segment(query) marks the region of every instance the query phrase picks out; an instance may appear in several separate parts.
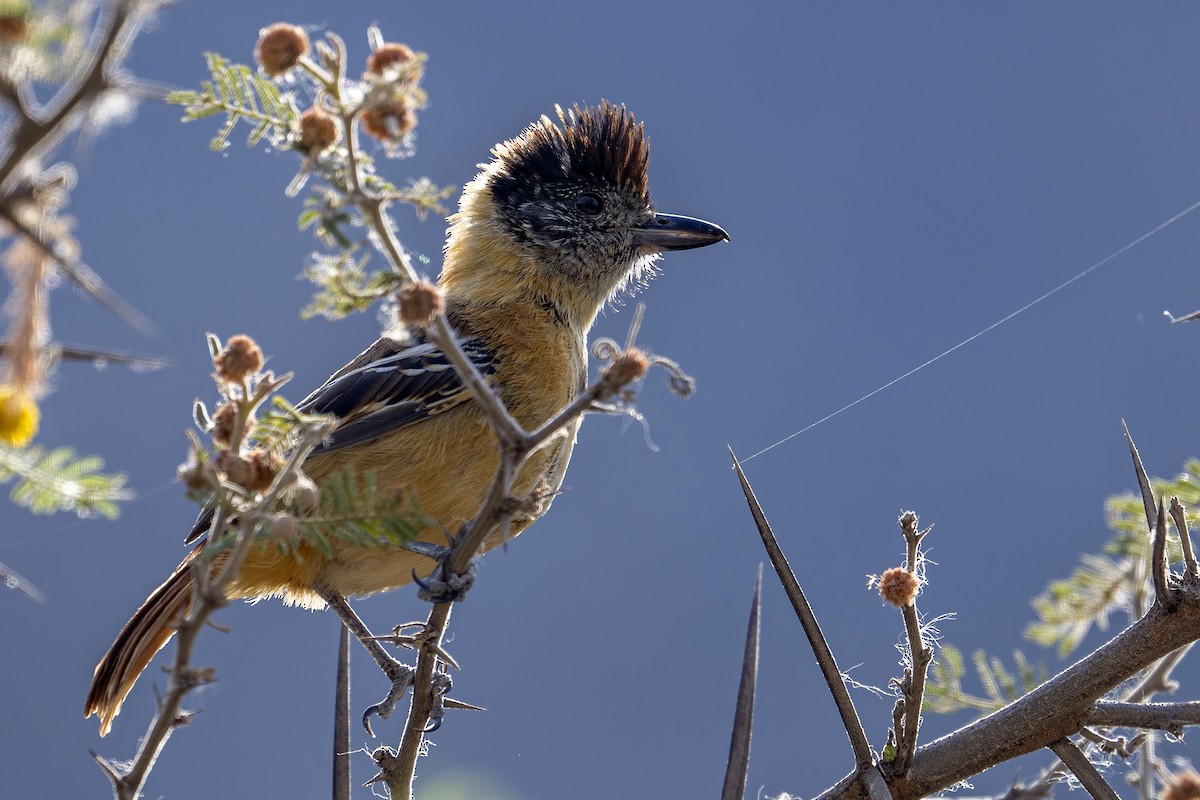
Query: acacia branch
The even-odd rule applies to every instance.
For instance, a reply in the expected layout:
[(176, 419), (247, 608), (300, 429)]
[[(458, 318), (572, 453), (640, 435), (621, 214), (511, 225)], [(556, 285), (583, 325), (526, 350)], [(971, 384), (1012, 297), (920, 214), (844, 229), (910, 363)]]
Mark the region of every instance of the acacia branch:
[(67, 135), (77, 128), (82, 109), (113, 87), (114, 66), (123, 57), (145, 16), (160, 3), (153, 0), (119, 0), (100, 12), (94, 33), (95, 43), (78, 61), (79, 67), (73, 77), (66, 80), (49, 103), (34, 109), (31, 89), (25, 84), (15, 87), (7, 83), (1, 92), (17, 116), (8, 133), (7, 150), (0, 162), (0, 217), (55, 264), (85, 293), (143, 334), (150, 335), (155, 329), (145, 316), (104, 284), (100, 277), (78, 258), (64, 255), (61, 248), (24, 224), (16, 206), (28, 198), (31, 187), (26, 183), (31, 166), (60, 144)]
[(1125, 727), (1163, 730), (1180, 737), (1185, 726), (1200, 725), (1200, 701), (1173, 703), (1136, 703), (1112, 701), (1098, 701), (1086, 718), (1087, 725), (1110, 727)]
[(1125, 694), (1123, 701), (1137, 703), (1146, 703), (1157, 694), (1164, 692), (1173, 692), (1179, 685), (1170, 678), (1171, 673), (1191, 648), (1192, 644), (1190, 643), (1157, 661), (1136, 686)]
[[(1133, 675), (1200, 637), (1200, 586), (1190, 583), (1174, 588), (1175, 606), (1156, 605), (1144, 616), (1114, 638), (1031, 693), (996, 712), (916, 750), (910, 775), (893, 780), (890, 785), (895, 800), (915, 800), (936, 792), (1002, 762), (1045, 747), (1080, 730), (1087, 723), (1097, 701)], [(864, 788), (859, 774), (851, 774), (820, 796), (821, 800), (856, 797)]]
[[(51, 358), (56, 358), (65, 361), (79, 361), (93, 364), (99, 367), (115, 364), (127, 366), (136, 371), (148, 371), (160, 369), (172, 365), (171, 360), (163, 356), (148, 355), (77, 344), (54, 342), (44, 348)], [(0, 340), (0, 356), (4, 356), (11, 346), (8, 341)]]
[[(1130, 678), (1153, 664), (1155, 670), (1126, 699), (1141, 698), (1166, 686), (1166, 675), (1200, 635), (1200, 583), (1190, 579), (1171, 585), (1165, 578), (1165, 555), (1152, 567), (1161, 576), (1155, 583), (1165, 594), (1142, 616), (1114, 638), (1027, 695), (983, 718), (917, 750), (910, 773), (894, 778), (889, 784), (894, 800), (915, 800), (951, 786), (999, 763), (1050, 745), (1079, 731), (1088, 723), (1096, 702)], [(1126, 426), (1125, 433), (1137, 476), (1150, 529), (1155, 530), (1162, 504), (1157, 503), (1140, 457)], [(869, 785), (861, 768), (819, 796), (821, 800), (860, 797)]]

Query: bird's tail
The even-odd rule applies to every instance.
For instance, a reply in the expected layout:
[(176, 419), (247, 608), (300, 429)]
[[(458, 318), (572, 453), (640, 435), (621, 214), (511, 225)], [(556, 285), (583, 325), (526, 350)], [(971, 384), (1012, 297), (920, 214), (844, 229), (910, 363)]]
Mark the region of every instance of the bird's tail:
[(170, 577), (151, 594), (124, 626), (107, 652), (96, 667), (84, 709), (85, 718), (95, 714), (99, 716), (101, 737), (107, 734), (125, 699), (141, 674), (159, 650), (163, 648), (174, 635), (177, 625), (188, 611), (193, 591), (193, 582), (190, 565), (198, 549), (187, 557)]

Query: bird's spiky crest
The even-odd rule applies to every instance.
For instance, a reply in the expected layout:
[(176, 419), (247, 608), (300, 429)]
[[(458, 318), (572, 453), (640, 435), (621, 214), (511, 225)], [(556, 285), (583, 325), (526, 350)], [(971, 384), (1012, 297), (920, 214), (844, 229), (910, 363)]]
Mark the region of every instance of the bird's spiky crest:
[(649, 201), (648, 176), (648, 143), (642, 124), (637, 122), (626, 108), (605, 101), (595, 108), (576, 105), (568, 110), (555, 106), (560, 126), (544, 115), (515, 138), (493, 147), (499, 174), (505, 177), (519, 176), (548, 184), (572, 179), (598, 182), (616, 187)]

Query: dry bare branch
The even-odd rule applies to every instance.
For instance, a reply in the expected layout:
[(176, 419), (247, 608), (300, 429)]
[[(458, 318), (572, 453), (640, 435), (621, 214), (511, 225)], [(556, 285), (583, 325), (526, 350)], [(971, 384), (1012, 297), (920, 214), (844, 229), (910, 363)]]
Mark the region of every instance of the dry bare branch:
[(1186, 726), (1200, 725), (1200, 701), (1195, 701), (1176, 703), (1143, 703), (1108, 701), (1098, 701), (1086, 718), (1088, 725), (1111, 727), (1125, 727), (1163, 730), (1178, 737)]
[[(1178, 599), (1173, 607), (1154, 605), (1146, 615), (1108, 642), (1031, 693), (1000, 710), (917, 750), (909, 776), (889, 783), (895, 800), (916, 800), (964, 780), (996, 764), (1042, 748), (1083, 728), (1096, 702), (1130, 677), (1194, 640), (1200, 635), (1200, 587), (1190, 584), (1172, 588)], [(819, 797), (823, 800), (853, 797), (864, 789), (859, 775), (851, 775)]]
[(1169, 693), (1174, 691), (1179, 685), (1170, 678), (1171, 672), (1193, 646), (1191, 642), (1175, 652), (1171, 653), (1159, 660), (1133, 688), (1125, 694), (1123, 701), (1137, 703), (1146, 703), (1158, 693)]
[(15, 212), (9, 200), (0, 197), (0, 218), (52, 261), (72, 282), (76, 287), (139, 332), (149, 336), (155, 332), (155, 326), (145, 315), (108, 286), (92, 268), (76, 257), (68, 257), (53, 243), (25, 224)]
[[(903, 775), (910, 769), (916, 746), (921, 717), (922, 703), (928, 668), (933, 658), (933, 650), (925, 645), (915, 601), (900, 607), (905, 626), (910, 664), (900, 682), (903, 698), (898, 704), (897, 713), (894, 713), (894, 731), (896, 743), (896, 756), (890, 767), (896, 774)], [(906, 568), (915, 578), (920, 557), (919, 545), (930, 529), (918, 530), (919, 522), (917, 515), (910, 511), (902, 514), (899, 521), (906, 545)]]
[(147, 333), (154, 330), (148, 319), (104, 284), (100, 277), (76, 257), (66, 255), (63, 249), (25, 224), (16, 206), (28, 202), (30, 165), (46, 157), (72, 132), (80, 127), (87, 108), (110, 90), (125, 88), (117, 83), (117, 67), (144, 22), (162, 4), (151, 0), (122, 0), (112, 3), (101, 3), (94, 45), (78, 59), (74, 75), (68, 78), (47, 105), (36, 107), (26, 87), (5, 86), (4, 95), (17, 116), (6, 136), (7, 149), (0, 161), (0, 218), (52, 260), (81, 290), (138, 330)]
[[(46, 347), (46, 352), (52, 358), (57, 358), (67, 361), (79, 361), (91, 363), (99, 367), (115, 364), (129, 367), (136, 371), (147, 371), (160, 369), (171, 365), (171, 361), (165, 357), (127, 352), (83, 345), (55, 342)], [(0, 340), (0, 356), (5, 355), (9, 347), (7, 342)]]
[[(113, 784), (116, 800), (134, 800), (140, 796), (146, 780), (173, 730), (185, 721), (188, 715), (181, 712), (183, 700), (191, 690), (210, 679), (191, 665), (193, 649), (200, 633), (208, 624), (213, 613), (227, 603), (226, 594), (255, 541), (256, 525), (243, 519), (228, 557), (215, 578), (208, 575), (211, 565), (202, 559), (192, 560), (191, 567), (195, 583), (191, 605), (187, 615), (177, 626), (175, 658), (169, 673), (168, 688), (132, 763)], [(299, 442), (256, 507), (262, 513), (275, 507), (284, 489), (292, 482), (303, 459), (328, 435), (330, 423), (323, 423), (303, 432)], [(224, 503), (217, 505), (211, 529), (215, 537), (225, 530), (230, 518)], [(281, 381), (263, 381), (260, 389), (268, 394), (281, 385)]]

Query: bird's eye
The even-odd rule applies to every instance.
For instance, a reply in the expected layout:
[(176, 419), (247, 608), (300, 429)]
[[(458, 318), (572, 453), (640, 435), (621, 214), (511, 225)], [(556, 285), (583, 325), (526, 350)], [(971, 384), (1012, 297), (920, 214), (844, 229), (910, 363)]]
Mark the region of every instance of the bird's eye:
[(590, 216), (596, 216), (603, 210), (603, 204), (601, 200), (597, 195), (590, 193), (585, 193), (578, 196), (575, 201), (576, 207), (584, 214)]

